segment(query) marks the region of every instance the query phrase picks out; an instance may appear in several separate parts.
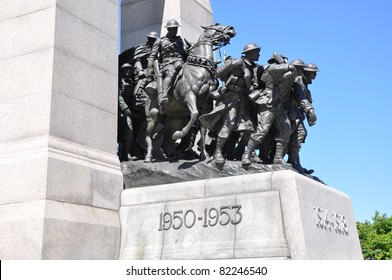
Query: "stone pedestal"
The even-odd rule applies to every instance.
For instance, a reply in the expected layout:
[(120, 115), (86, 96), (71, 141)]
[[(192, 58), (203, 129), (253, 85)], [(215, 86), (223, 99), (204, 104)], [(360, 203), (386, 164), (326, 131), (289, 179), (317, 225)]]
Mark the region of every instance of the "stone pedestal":
[(118, 259), (120, 231), (118, 212), (120, 193), (122, 189), (122, 177), (116, 155), (118, 43), (117, 17), (118, 9), (117, 0), (55, 0), (27, 1), (18, 0), (14, 1), (0, 1), (0, 129), (0, 259)]
[(225, 259), (248, 258), (275, 259), (362, 259), (361, 251), (353, 212), (350, 200), (346, 195), (327, 186), (289, 170), (284, 170), (257, 174), (245, 175), (131, 189), (122, 191), (120, 214), (122, 230), (120, 259)]
[(163, 37), (167, 32), (165, 28), (166, 22), (172, 19), (176, 19), (180, 23), (179, 34), (191, 42), (196, 42), (203, 30), (200, 26), (212, 25), (213, 21), (210, 0), (122, 0), (121, 6), (122, 10), (121, 21), (121, 49), (122, 51), (146, 41), (146, 35), (151, 31), (157, 31)]

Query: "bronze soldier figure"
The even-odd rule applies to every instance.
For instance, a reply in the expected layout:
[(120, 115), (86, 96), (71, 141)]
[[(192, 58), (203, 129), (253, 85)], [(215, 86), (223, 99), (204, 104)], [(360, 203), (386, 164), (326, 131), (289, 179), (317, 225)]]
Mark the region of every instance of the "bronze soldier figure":
[[(168, 102), (168, 93), (174, 82), (179, 72), (182, 68), (187, 55), (187, 47), (191, 45), (185, 41), (182, 37), (177, 35), (179, 24), (175, 19), (168, 21), (165, 27), (168, 31), (166, 35), (159, 40), (159, 38), (153, 45), (151, 53), (148, 59), (148, 74), (153, 75), (155, 67), (155, 73), (159, 73), (157, 77), (158, 97), (158, 102), (161, 114), (164, 112), (165, 106)], [(158, 60), (160, 65), (158, 67)]]
[(134, 88), (133, 75), (133, 69), (132, 65), (128, 63), (124, 63), (121, 67), (119, 72), (120, 76), (119, 83), (118, 106), (119, 104), (118, 125), (118, 137), (117, 135), (119, 146), (119, 158), (121, 162), (126, 161), (133, 158), (129, 158), (130, 151), (131, 147), (131, 143), (133, 138), (133, 131), (131, 115), (131, 111), (129, 107), (131, 103)]
[(244, 55), (239, 59), (228, 58), (222, 66), (217, 69), (217, 77), (222, 80), (221, 94), (217, 100), (216, 107), (208, 114), (202, 115), (200, 118), (201, 123), (207, 128), (213, 131), (217, 131), (217, 136), (216, 147), (214, 155), (215, 164), (219, 167), (225, 163), (225, 159), (223, 152), (225, 144), (233, 131), (240, 131), (249, 134), (254, 130), (252, 122), (250, 118), (249, 111), (248, 94), (258, 87), (257, 75), (258, 69), (258, 65), (254, 62), (259, 59), (259, 53), (261, 48), (252, 43), (245, 45), (242, 54)]
[(265, 83), (265, 89), (256, 91), (248, 97), (257, 104), (257, 129), (252, 133), (248, 143), (247, 150), (243, 155), (242, 162), (243, 167), (246, 168), (253, 163), (251, 159), (253, 153), (257, 147), (264, 139), (273, 125), (277, 130), (275, 155), (273, 161), (274, 164), (285, 164), (283, 158), (285, 154), (287, 145), (289, 141), (291, 130), (290, 122), (283, 104), (288, 95), (295, 77), (295, 67), (287, 63), (287, 58), (281, 55), (274, 53), (270, 60), (268, 60), (269, 65), (264, 70), (261, 80)]
[(146, 153), (146, 148), (139, 143), (139, 139), (146, 126), (146, 115), (145, 111), (146, 101), (148, 97), (145, 91), (146, 85), (151, 81), (151, 77), (147, 75), (148, 63), (148, 58), (151, 53), (152, 47), (155, 42), (159, 37), (157, 32), (152, 31), (147, 34), (147, 42), (146, 42), (135, 47), (134, 58), (134, 90), (130, 107), (132, 113), (133, 137), (132, 145), (133, 155), (139, 159), (144, 157)]
[(303, 71), (305, 64), (301, 59), (295, 59), (290, 63), (295, 66), (297, 71), (297, 76), (293, 84), (292, 93), (289, 98), (286, 106), (291, 123), (293, 133), (291, 135), (288, 147), (288, 163), (292, 164), (293, 168), (302, 173), (312, 174), (313, 170), (308, 170), (302, 167), (300, 161), (299, 152), (303, 143), (304, 143), (307, 135), (307, 131), (304, 123), (305, 113), (310, 125), (314, 125), (317, 119), (311, 102), (305, 94), (306, 90), (307, 90)]

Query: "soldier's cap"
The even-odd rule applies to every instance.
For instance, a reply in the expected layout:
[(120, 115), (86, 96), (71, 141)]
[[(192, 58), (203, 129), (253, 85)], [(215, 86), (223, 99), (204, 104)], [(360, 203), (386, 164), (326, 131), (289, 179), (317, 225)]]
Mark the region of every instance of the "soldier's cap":
[(245, 53), (253, 50), (257, 50), (255, 49), (259, 50), (262, 48), (253, 43), (248, 43), (250, 44), (246, 44), (243, 49), (242, 54), (246, 54)]
[[(276, 62), (276, 60), (273, 54), (272, 56), (267, 62), (268, 64), (272, 64), (272, 63)], [(282, 54), (278, 54), (284, 59), (289, 59), (287, 57)]]
[(310, 72), (316, 72), (320, 71), (320, 70), (316, 64), (312, 63), (309, 63), (305, 65), (304, 70)]
[(180, 25), (177, 20), (171, 19), (173, 20), (169, 20), (166, 25), (165, 28), (169, 28), (180, 27)]
[(147, 36), (149, 38), (155, 38), (155, 39), (159, 38), (159, 36), (157, 32), (153, 31), (152, 31), (148, 33)]
[(305, 67), (305, 64), (303, 60), (299, 59), (294, 59), (289, 63), (295, 66), (304, 67)]

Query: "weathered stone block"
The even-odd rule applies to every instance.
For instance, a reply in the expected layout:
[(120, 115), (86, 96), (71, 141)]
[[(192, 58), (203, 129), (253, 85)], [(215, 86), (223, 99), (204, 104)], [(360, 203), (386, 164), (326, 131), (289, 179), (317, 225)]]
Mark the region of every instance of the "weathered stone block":
[[(284, 170), (257, 174), (245, 175), (234, 177), (209, 179), (197, 181), (123, 190), (120, 213), (122, 228), (122, 238), (129, 241), (121, 243), (123, 254), (119, 257), (123, 259), (153, 258), (168, 259), (206, 259), (239, 258), (288, 259), (362, 259), (351, 203), (346, 195), (329, 187), (290, 170)], [(139, 228), (148, 233), (143, 240), (143, 247), (141, 250), (136, 243), (129, 245), (130, 240), (141, 237)], [(153, 252), (159, 252), (159, 246), (162, 246), (162, 254), (140, 254), (134, 253), (153, 247)], [(140, 219), (136, 218), (137, 213), (144, 213)], [(183, 195), (178, 195), (182, 186), (184, 190)], [(157, 243), (158, 236), (164, 240)], [(146, 196), (140, 198), (142, 191)], [(191, 191), (193, 183), (195, 191)]]
[[(117, 76), (118, 67), (117, 42), (118, 44), (117, 38), (110, 37), (88, 24), (75, 17), (67, 12), (59, 8), (56, 9), (55, 47), (60, 51), (67, 55), (71, 55), (111, 74)], [(115, 19), (111, 19), (112, 22)]]
[(108, 153), (116, 154), (116, 141), (115, 137), (102, 137), (102, 135), (111, 135), (115, 136), (117, 133), (117, 126), (116, 128), (117, 117), (115, 114), (107, 112), (95, 107), (59, 93), (53, 92), (51, 103), (51, 110), (50, 135), (69, 141)]
[(117, 115), (117, 96), (118, 94), (116, 90), (118, 83), (118, 79), (117, 77), (82, 60), (73, 56), (68, 55), (55, 49), (54, 54), (53, 81), (53, 91), (67, 96), (86, 104), (88, 104), (98, 109)]
[(112, 24), (113, 20), (117, 18), (118, 10), (117, 1), (99, 0), (56, 0), (57, 7), (65, 11), (84, 22), (90, 25), (109, 36), (117, 40), (118, 29), (116, 24)]
[(2, 49), (0, 55), (0, 60), (14, 57), (53, 47), (54, 43), (54, 37), (55, 7), (50, 7), (45, 9), (18, 17), (3, 21), (0, 21), (0, 45)]

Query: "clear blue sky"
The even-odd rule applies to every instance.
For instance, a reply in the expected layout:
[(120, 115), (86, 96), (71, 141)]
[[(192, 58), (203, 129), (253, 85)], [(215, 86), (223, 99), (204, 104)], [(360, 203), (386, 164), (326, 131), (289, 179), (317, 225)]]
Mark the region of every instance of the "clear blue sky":
[(347, 0), (331, 0), (325, 1), (303, 0), (264, 1), (260, 0), (210, 0), (214, 15), (214, 22), (235, 26), (238, 34), (225, 49), (228, 55), (239, 57), (244, 45), (251, 42), (262, 47), (259, 63), (264, 65), (274, 51), (285, 54), (289, 59), (300, 58), (306, 63), (315, 62), (321, 70), (314, 82), (310, 87), (318, 119), (317, 125), (308, 129), (308, 138), (301, 151), (301, 162), (304, 167), (316, 169), (314, 174), (330, 186), (343, 192), (351, 197), (356, 219), (360, 221), (370, 220), (376, 210), (392, 216), (392, 126), (389, 120), (392, 112), (392, 53), (392, 1), (386, 0), (361, 1)]
[(356, 219), (360, 221), (370, 220), (376, 210), (392, 216), (392, 126), (390, 121), (392, 110), (392, 30), (392, 1), (384, 0), (362, 1), (349, 1), (333, 0), (325, 1), (303, 0), (290, 1), (232, 0), (211, 0), (214, 16), (214, 22), (235, 26), (238, 35), (231, 40), (231, 45), (224, 48), (229, 55), (239, 57), (243, 47), (247, 43), (253, 42), (262, 47), (259, 63), (264, 65), (274, 51), (282, 53), (290, 59), (301, 58), (307, 63), (315, 62), (321, 70), (314, 83), (310, 86), (318, 119), (317, 125), (308, 129), (308, 138), (301, 151), (301, 162), (304, 167), (316, 169), (315, 175), (321, 178), (327, 184), (347, 194), (351, 197)]

